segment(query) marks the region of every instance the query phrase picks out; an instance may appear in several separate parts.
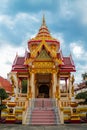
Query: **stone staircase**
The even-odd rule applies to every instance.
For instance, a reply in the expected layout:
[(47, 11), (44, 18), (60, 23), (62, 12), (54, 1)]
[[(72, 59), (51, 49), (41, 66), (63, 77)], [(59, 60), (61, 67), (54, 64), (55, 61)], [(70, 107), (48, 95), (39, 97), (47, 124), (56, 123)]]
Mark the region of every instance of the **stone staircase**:
[(55, 125), (56, 124), (55, 115), (53, 110), (33, 110), (31, 120), (31, 124), (34, 125)]
[(56, 103), (54, 98), (54, 100), (49, 98), (36, 98), (38, 99), (33, 99), (32, 102), (32, 108), (30, 109), (28, 109), (27, 115), (26, 124), (33, 125), (55, 125), (60, 124), (60, 120), (58, 112), (58, 108), (56, 108)]

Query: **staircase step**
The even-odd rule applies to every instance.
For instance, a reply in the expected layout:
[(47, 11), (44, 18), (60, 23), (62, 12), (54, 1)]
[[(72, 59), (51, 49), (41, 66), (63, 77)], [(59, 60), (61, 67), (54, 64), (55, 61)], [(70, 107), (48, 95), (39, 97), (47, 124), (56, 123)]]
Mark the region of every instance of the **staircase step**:
[(30, 118), (33, 120), (55, 120), (55, 117), (50, 118), (44, 117), (37, 117), (39, 118), (35, 117)]
[(55, 118), (55, 115), (43, 115), (39, 114), (41, 115), (38, 114), (36, 115), (32, 115), (32, 117), (41, 118), (46, 118), (44, 117), (51, 118)]
[[(29, 111), (30, 109), (28, 110), (27, 115), (26, 124), (35, 125), (56, 125), (57, 124), (56, 121), (56, 114), (54, 110), (54, 108), (55, 108), (56, 110), (56, 106), (54, 107), (53, 104), (52, 100), (53, 101), (54, 100), (48, 99), (42, 99), (44, 98), (40, 99), (33, 100), (33, 106), (34, 104), (33, 109), (31, 109), (33, 111)], [(59, 118), (59, 114), (57, 120), (59, 122), (60, 122)], [(55, 102), (54, 103), (55, 105)]]
[(46, 112), (53, 113), (55, 112), (51, 110), (34, 110), (33, 112), (32, 110), (32, 114), (34, 112), (41, 112), (41, 113), (45, 112), (48, 113)]
[(30, 121), (35, 122), (55, 122), (55, 119), (33, 119)]
[(33, 115), (37, 116), (41, 116), (39, 115), (44, 116), (56, 116), (54, 114), (44, 113), (32, 113), (32, 117)]
[(48, 125), (46, 126), (56, 125), (56, 123), (31, 123), (31, 125)]
[(48, 113), (50, 112), (32, 112), (32, 114), (43, 114), (52, 115), (53, 114), (54, 116), (55, 111), (54, 113), (52, 112)]
[(32, 121), (32, 123), (55, 123), (55, 121), (51, 121), (47, 120), (45, 121), (41, 120), (43, 121)]

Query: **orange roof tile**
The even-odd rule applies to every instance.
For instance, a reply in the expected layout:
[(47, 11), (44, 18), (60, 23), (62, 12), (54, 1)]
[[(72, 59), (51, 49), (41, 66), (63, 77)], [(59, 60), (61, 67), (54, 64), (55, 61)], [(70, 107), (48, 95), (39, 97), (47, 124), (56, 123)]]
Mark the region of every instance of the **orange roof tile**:
[(0, 88), (3, 88), (7, 91), (5, 92), (11, 93), (12, 91), (12, 87), (10, 83), (7, 79), (4, 79), (4, 78), (0, 76)]

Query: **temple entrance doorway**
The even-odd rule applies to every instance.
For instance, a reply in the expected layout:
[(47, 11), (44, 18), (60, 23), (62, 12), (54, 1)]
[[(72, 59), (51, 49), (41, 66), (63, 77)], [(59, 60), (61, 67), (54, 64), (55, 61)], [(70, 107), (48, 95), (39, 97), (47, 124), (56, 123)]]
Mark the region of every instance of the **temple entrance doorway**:
[(35, 97), (42, 98), (51, 98), (52, 96), (52, 81), (51, 83), (52, 79), (52, 74), (48, 73), (45, 74), (39, 73), (35, 75), (35, 80), (36, 82), (35, 87), (36, 85), (35, 90)]
[(37, 96), (45, 98), (49, 98), (49, 87), (47, 85), (43, 84), (41, 86), (40, 84), (39, 91), (39, 95)]

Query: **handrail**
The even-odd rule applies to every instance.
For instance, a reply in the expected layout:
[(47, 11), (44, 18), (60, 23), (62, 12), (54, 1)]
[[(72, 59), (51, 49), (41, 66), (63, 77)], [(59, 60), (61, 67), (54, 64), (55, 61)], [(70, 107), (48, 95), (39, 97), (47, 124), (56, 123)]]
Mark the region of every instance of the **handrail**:
[(28, 99), (25, 103), (25, 110), (23, 111), (22, 118), (22, 124), (26, 124), (26, 120), (28, 109), (29, 103)]
[(58, 109), (60, 120), (61, 124), (64, 124), (64, 119), (63, 114), (64, 116), (63, 112), (63, 108), (61, 106), (61, 101), (57, 101), (57, 107), (60, 109)]

